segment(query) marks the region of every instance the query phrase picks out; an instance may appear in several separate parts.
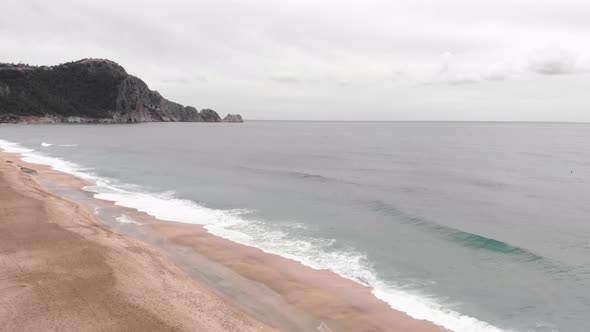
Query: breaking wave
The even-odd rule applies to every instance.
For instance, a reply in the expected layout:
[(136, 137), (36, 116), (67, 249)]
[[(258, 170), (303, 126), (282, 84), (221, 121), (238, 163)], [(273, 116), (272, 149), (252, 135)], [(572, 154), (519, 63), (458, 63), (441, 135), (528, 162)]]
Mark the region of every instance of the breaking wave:
[[(448, 308), (431, 296), (406, 289), (394, 281), (381, 279), (366, 255), (353, 248), (342, 248), (336, 245), (337, 240), (305, 236), (295, 236), (288, 228), (300, 228), (297, 224), (285, 227), (250, 218), (250, 211), (242, 209), (227, 210), (211, 209), (192, 201), (176, 197), (174, 192), (157, 193), (142, 191), (139, 187), (124, 184), (115, 180), (98, 176), (89, 169), (61, 159), (44, 155), (33, 150), (25, 148), (16, 143), (0, 140), (0, 148), (8, 152), (18, 153), (27, 162), (46, 165), (56, 170), (88, 180), (94, 181), (95, 185), (84, 187), (86, 191), (92, 192), (96, 198), (112, 201), (117, 205), (135, 209), (149, 214), (159, 219), (186, 223), (201, 224), (212, 234), (246, 245), (256, 247), (268, 253), (276, 254), (299, 262), (311, 268), (329, 270), (341, 276), (371, 288), (373, 294), (395, 309), (406, 313), (413, 318), (427, 320), (453, 331), (466, 332), (499, 332), (501, 329), (472, 317), (467, 316)], [(486, 241), (466, 235), (462, 240), (477, 246), (495, 246), (502, 248), (501, 244)], [(124, 223), (135, 222), (123, 215), (116, 219)]]

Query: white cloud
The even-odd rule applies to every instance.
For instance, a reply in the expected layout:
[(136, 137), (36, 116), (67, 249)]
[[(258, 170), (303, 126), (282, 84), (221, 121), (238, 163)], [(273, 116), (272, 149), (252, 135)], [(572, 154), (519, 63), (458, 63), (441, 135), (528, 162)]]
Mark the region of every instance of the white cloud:
[(274, 82), (284, 84), (296, 84), (301, 82), (301, 80), (297, 75), (290, 73), (282, 73), (278, 74), (272, 75), (270, 79)]
[(575, 71), (576, 58), (573, 54), (562, 49), (554, 48), (549, 48), (538, 50), (530, 57), (529, 65), (530, 70), (539, 74), (546, 75), (554, 75), (569, 74)]
[[(173, 0), (81, 1), (3, 0), (0, 18), (1, 61), (51, 64), (89, 57), (111, 58), (167, 97), (182, 103), (217, 108), (226, 113), (248, 113), (248, 118), (347, 119), (366, 118), (358, 109), (371, 110), (371, 117), (386, 119), (456, 119), (484, 119), (490, 114), (479, 110), (498, 108), (497, 114), (507, 119), (535, 118), (540, 105), (551, 105), (546, 89), (553, 89), (548, 74), (577, 82), (569, 93), (568, 106), (579, 119), (588, 119), (586, 93), (590, 78), (585, 74), (590, 65), (590, 3), (586, 0), (424, 0), (406, 1), (368, 0), (364, 1), (342, 0), (239, 0), (228, 2), (213, 0)], [(518, 91), (521, 84), (539, 94), (525, 100), (510, 91)], [(508, 91), (502, 99), (495, 91)], [(544, 49), (544, 45), (560, 45), (556, 48)], [(555, 112), (555, 118), (559, 119), (565, 112)]]

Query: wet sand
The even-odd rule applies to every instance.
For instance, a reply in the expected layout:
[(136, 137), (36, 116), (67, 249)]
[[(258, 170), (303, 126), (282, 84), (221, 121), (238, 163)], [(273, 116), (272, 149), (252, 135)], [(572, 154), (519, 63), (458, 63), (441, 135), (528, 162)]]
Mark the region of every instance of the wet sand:
[(15, 162), (11, 163), (0, 157), (0, 331), (264, 331), (272, 329), (231, 305), (192, 279), (157, 251), (138, 241), (115, 233), (96, 223), (88, 212), (77, 204), (50, 194), (35, 181), (33, 173), (20, 169)]
[[(267, 312), (260, 312), (264, 307), (254, 310), (235, 294), (219, 292), (213, 284), (206, 284), (214, 292), (244, 310), (241, 317), (246, 320), (243, 330), (257, 325), (249, 316), (253, 316), (259, 320), (283, 330), (310, 330), (308, 326), (314, 326), (313, 330), (326, 331), (444, 331), (444, 329), (429, 322), (411, 318), (404, 313), (392, 309), (385, 303), (372, 296), (369, 288), (339, 276), (329, 271), (312, 269), (296, 262), (279, 256), (265, 253), (258, 249), (242, 245), (211, 235), (202, 226), (158, 220), (144, 213), (122, 207), (125, 213), (143, 224), (142, 233), (148, 229), (159, 234), (174, 244), (191, 250), (193, 256), (201, 256), (241, 277), (229, 279), (227, 272), (223, 276), (226, 282), (239, 283), (237, 289), (244, 290), (253, 285), (260, 285), (269, 292), (259, 292), (258, 297), (277, 298), (258, 302), (267, 303)], [(20, 161), (14, 154), (0, 153), (0, 158), (10, 159), (15, 163), (35, 169), (40, 175), (65, 184), (73, 188), (80, 188), (88, 184), (72, 176), (53, 171), (44, 166), (29, 164)], [(282, 306), (289, 307), (284, 310), (293, 322), (295, 327), (286, 329), (286, 325), (278, 324), (270, 309), (276, 309)], [(296, 324), (298, 320), (311, 320), (313, 325)], [(89, 221), (93, 223), (91, 215), (85, 214)], [(171, 255), (172, 259), (178, 263), (180, 259)], [(112, 202), (101, 201), (105, 204), (113, 206)], [(199, 287), (204, 288), (203, 282), (199, 281)], [(181, 264), (185, 271), (190, 270)], [(197, 269), (204, 266), (197, 264)], [(216, 330), (206, 328), (202, 330)], [(246, 280), (248, 285), (241, 280)]]
[(446, 330), (429, 322), (414, 319), (403, 313), (392, 309), (384, 302), (378, 299), (371, 293), (369, 288), (325, 270), (316, 270), (280, 256), (266, 253), (256, 248), (244, 246), (212, 235), (199, 225), (195, 225), (154, 220), (150, 224), (152, 228), (161, 233), (175, 243), (191, 248), (200, 254), (227, 267), (250, 280), (264, 284), (278, 294), (290, 304), (316, 317), (320, 323), (334, 331), (444, 331)]

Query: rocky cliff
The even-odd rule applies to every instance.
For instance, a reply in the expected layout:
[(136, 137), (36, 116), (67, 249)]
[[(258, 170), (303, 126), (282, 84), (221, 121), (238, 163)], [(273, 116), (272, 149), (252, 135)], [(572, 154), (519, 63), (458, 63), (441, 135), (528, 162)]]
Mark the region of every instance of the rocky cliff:
[(128, 74), (123, 67), (112, 61), (100, 59), (86, 59), (50, 67), (6, 64), (0, 63), (0, 122), (64, 122), (99, 123), (118, 123), (164, 121), (203, 122), (222, 122), (221, 117), (211, 109), (198, 110), (191, 106), (185, 106), (165, 99), (156, 91), (150, 90), (145, 82), (137, 77)]
[(226, 122), (243, 122), (243, 119), (240, 114), (229, 114), (221, 121)]

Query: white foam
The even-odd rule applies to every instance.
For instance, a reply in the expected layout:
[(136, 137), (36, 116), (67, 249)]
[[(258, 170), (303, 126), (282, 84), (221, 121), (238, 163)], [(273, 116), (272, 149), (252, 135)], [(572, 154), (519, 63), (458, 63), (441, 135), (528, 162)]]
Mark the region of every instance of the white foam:
[(41, 145), (43, 147), (49, 147), (53, 145), (53, 144), (48, 143), (44, 142), (42, 142)]
[(76, 147), (79, 145), (77, 144), (61, 144), (58, 146), (63, 147)]
[(334, 332), (328, 326), (325, 322), (321, 321), (319, 326), (317, 328), (318, 331), (323, 332)]
[(0, 139), (0, 149), (4, 150), (5, 152), (16, 153), (20, 154), (22, 153), (31, 152), (34, 150), (26, 148), (25, 148), (16, 143), (3, 140)]
[(159, 219), (204, 225), (210, 233), (242, 244), (259, 248), (268, 253), (276, 254), (299, 262), (314, 269), (325, 269), (330, 270), (344, 277), (372, 288), (373, 294), (390, 305), (394, 309), (405, 312), (413, 318), (431, 321), (450, 330), (461, 332), (498, 332), (502, 330), (487, 323), (446, 308), (431, 297), (406, 290), (380, 279), (372, 267), (367, 257), (353, 250), (334, 250), (330, 249), (337, 240), (308, 237), (295, 237), (265, 222), (244, 218), (248, 211), (240, 210), (222, 210), (212, 209), (199, 205), (192, 201), (175, 198), (173, 192), (168, 192), (159, 194), (129, 191), (103, 184), (84, 188), (95, 193), (95, 197), (112, 201), (118, 205), (133, 208), (151, 215)]
[(142, 224), (132, 219), (126, 215), (122, 215), (118, 217), (115, 219), (119, 222), (127, 224), (133, 224), (140, 225)]
[[(26, 162), (48, 165), (54, 169), (86, 179), (94, 180), (96, 184), (83, 189), (94, 193), (96, 198), (112, 201), (117, 205), (136, 209), (163, 220), (205, 225), (206, 229), (213, 234), (243, 244), (259, 248), (268, 253), (276, 254), (299, 262), (314, 269), (324, 269), (332, 271), (346, 278), (370, 287), (374, 295), (387, 303), (393, 308), (406, 313), (413, 318), (427, 320), (453, 331), (464, 332), (498, 332), (503, 330), (489, 324), (445, 307), (433, 297), (409, 290), (391, 281), (381, 280), (366, 256), (353, 249), (343, 250), (334, 250), (336, 240), (301, 236), (295, 237), (279, 226), (247, 218), (248, 210), (223, 210), (207, 208), (192, 201), (175, 197), (173, 192), (153, 193), (140, 191), (137, 187), (121, 185), (110, 179), (98, 177), (79, 165), (57, 158), (46, 156), (11, 142), (0, 140), (0, 148), (10, 152), (19, 153)], [(123, 215), (116, 219), (120, 222), (134, 222)]]
[(23, 161), (31, 163), (46, 165), (55, 170), (76, 176), (86, 180), (95, 180), (98, 178), (90, 170), (74, 163), (58, 158), (48, 156), (42, 153), (36, 152), (35, 150), (26, 148), (16, 143), (3, 140), (0, 140), (0, 148), (7, 152), (17, 153)]
[(348, 250), (331, 250), (332, 245), (337, 241), (333, 239), (301, 238), (295, 239), (288, 234), (274, 229), (269, 225), (261, 222), (246, 220), (240, 222), (212, 224), (205, 226), (212, 234), (251, 246), (257, 247), (269, 253), (275, 254), (298, 261), (307, 266), (317, 269), (326, 269), (336, 273), (343, 277), (372, 288), (372, 293), (378, 298), (389, 304), (394, 309), (405, 312), (413, 318), (427, 320), (453, 331), (466, 332), (498, 332), (502, 330), (487, 323), (446, 308), (440, 304), (432, 297), (407, 290), (402, 287), (380, 279), (366, 256), (352, 249)]
[(189, 200), (175, 198), (173, 192), (155, 193), (148, 193), (131, 191), (120, 188), (115, 185), (111, 185), (112, 181), (102, 179), (97, 181), (95, 186), (85, 186), (84, 190), (95, 193), (94, 197), (115, 202), (116, 205), (137, 209), (139, 211), (147, 213), (159, 219), (180, 222), (198, 224), (205, 224), (235, 222), (233, 215), (245, 212), (242, 210), (235, 210), (232, 215), (229, 211), (207, 209)]

